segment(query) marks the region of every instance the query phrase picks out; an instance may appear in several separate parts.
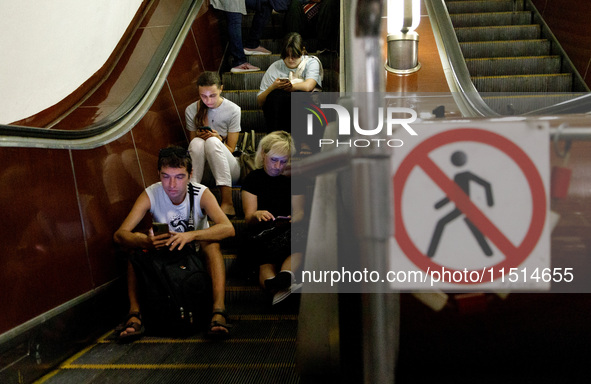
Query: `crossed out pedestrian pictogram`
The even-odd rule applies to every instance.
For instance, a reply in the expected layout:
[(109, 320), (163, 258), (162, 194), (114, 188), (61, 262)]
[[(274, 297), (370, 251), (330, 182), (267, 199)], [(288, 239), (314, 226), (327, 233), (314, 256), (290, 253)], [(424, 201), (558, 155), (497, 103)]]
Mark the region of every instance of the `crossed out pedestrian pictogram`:
[[(494, 132), (475, 128), (458, 128), (436, 134), (426, 139), (411, 150), (404, 158), (396, 170), (393, 178), (395, 238), (401, 250), (411, 262), (423, 271), (434, 271), (444, 269), (436, 262), (437, 248), (441, 237), (445, 235), (444, 227), (461, 216), (479, 245), (484, 255), (491, 256), (493, 252), (489, 244), (490, 241), (505, 257), (494, 266), (494, 279), (500, 277), (499, 269), (517, 267), (530, 255), (540, 240), (545, 226), (547, 210), (546, 192), (542, 178), (536, 166), (524, 150), (507, 138)], [(486, 180), (470, 170), (456, 173), (452, 179), (428, 156), (431, 152), (446, 145), (456, 143), (481, 143), (505, 154), (521, 172), (527, 183), (532, 204), (531, 217), (524, 237), (519, 244), (513, 244), (504, 232), (470, 199), (470, 183), (477, 185), (485, 191), (487, 205), (501, 210), (503, 206), (494, 206), (495, 201), (491, 187), (495, 180)], [(403, 215), (402, 204), (404, 190), (412, 171), (418, 168), (446, 194), (432, 207), (436, 211), (451, 201), (455, 205), (455, 209), (437, 220), (434, 229), (429, 229), (431, 238), (427, 249), (420, 249), (413, 241)], [(470, 165), (470, 157), (463, 151), (456, 150), (451, 154), (450, 161), (455, 166)], [(457, 265), (452, 268), (445, 266), (446, 270), (462, 270), (465, 266)]]

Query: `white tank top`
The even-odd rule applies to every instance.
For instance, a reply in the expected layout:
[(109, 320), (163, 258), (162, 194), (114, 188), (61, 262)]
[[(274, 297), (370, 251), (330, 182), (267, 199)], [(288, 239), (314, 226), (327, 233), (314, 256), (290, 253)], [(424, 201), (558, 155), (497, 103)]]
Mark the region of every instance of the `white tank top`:
[[(176, 232), (188, 232), (188, 219), (190, 210), (189, 197), (190, 195), (188, 191), (185, 198), (182, 203), (178, 205), (174, 205), (166, 194), (160, 181), (146, 188), (146, 192), (150, 200), (151, 206), (150, 210), (154, 221), (168, 224), (170, 230)], [(194, 217), (195, 229), (204, 229), (209, 227), (207, 216), (201, 209), (200, 201), (203, 194), (207, 187), (201, 184), (195, 183), (190, 183), (193, 184), (195, 193), (194, 198)]]

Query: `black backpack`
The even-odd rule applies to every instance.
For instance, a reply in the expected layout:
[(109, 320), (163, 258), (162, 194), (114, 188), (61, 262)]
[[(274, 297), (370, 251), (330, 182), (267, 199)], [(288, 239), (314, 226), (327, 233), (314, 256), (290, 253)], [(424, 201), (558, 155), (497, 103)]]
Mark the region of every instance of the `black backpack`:
[[(207, 324), (211, 317), (212, 299), (212, 289), (211, 280), (204, 266), (204, 262), (197, 254), (192, 244), (188, 244), (180, 251), (159, 250), (149, 251), (138, 251), (133, 254), (130, 260), (135, 272), (143, 321), (147, 332), (154, 335), (179, 336), (191, 334)], [(190, 207), (189, 231), (193, 228), (193, 215), (194, 193), (190, 185)]]

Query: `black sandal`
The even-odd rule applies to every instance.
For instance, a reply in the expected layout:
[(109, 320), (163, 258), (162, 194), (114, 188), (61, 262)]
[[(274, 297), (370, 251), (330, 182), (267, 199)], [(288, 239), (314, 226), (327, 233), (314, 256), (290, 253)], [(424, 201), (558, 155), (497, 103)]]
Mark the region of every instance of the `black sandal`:
[[(143, 325), (141, 314), (140, 312), (132, 312), (127, 315), (126, 321), (125, 321), (117, 326), (114, 331), (117, 341), (123, 343), (127, 343), (135, 341), (139, 339), (144, 335), (145, 329)], [(120, 334), (128, 328), (133, 328), (134, 331), (125, 335)], [(139, 319), (140, 323), (136, 321), (130, 321), (133, 317)]]
[[(212, 314), (212, 318), (216, 315), (221, 315), (224, 319), (226, 323), (222, 323), (218, 321), (211, 321), (209, 330), (207, 334), (213, 338), (225, 338), (229, 337), (230, 333), (231, 326), (228, 322), (229, 318), (225, 310), (219, 309), (215, 309)], [(216, 327), (220, 327), (224, 329), (224, 331), (218, 330), (217, 332), (212, 330)]]

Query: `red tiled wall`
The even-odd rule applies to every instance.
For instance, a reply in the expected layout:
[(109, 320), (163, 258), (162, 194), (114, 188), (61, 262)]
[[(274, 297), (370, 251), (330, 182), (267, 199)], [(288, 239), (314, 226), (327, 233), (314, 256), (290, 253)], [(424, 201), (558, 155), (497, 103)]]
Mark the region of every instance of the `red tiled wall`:
[[(145, 186), (157, 181), (156, 162), (158, 149), (172, 143), (187, 144), (184, 128), (184, 108), (198, 97), (194, 79), (204, 70), (218, 70), (224, 51), (219, 37), (216, 15), (204, 8), (197, 17), (162, 90), (146, 115), (131, 131), (112, 143), (91, 150), (74, 150), (19, 148), (3, 148), (0, 152), (0, 208), (3, 218), (0, 247), (0, 334), (102, 285), (123, 274), (123, 263), (117, 258), (112, 236)], [(63, 129), (78, 129), (97, 121), (112, 112), (129, 93), (155, 49), (183, 0), (157, 1), (109, 78), (95, 94), (73, 113), (55, 127)]]

